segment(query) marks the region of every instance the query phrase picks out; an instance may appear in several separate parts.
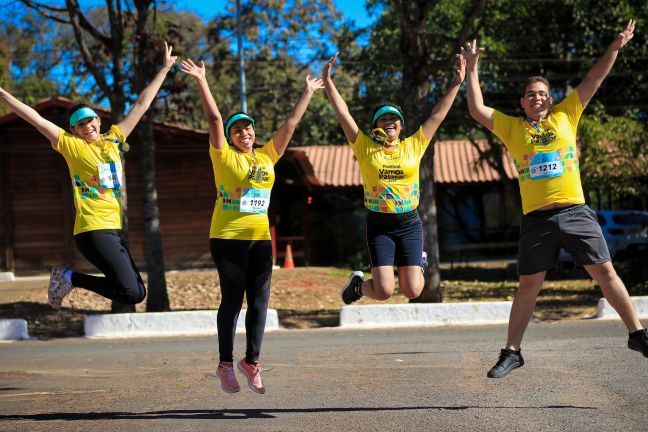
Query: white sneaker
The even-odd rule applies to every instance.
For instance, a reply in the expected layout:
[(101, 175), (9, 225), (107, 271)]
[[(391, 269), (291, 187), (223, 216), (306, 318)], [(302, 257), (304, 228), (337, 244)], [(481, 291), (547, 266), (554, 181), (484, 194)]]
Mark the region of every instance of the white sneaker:
[(65, 281), (63, 274), (68, 268), (62, 267), (54, 267), (51, 272), (51, 274), (48, 289), (48, 303), (52, 308), (57, 310), (61, 308), (63, 299), (75, 288), (71, 284)]

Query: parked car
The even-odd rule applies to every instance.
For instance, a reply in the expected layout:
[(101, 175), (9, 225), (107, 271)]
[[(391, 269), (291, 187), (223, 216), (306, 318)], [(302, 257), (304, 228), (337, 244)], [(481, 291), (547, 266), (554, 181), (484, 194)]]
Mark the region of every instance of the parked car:
[[(648, 251), (648, 212), (644, 211), (628, 210), (597, 210), (596, 214), (611, 256), (614, 259), (622, 259), (642, 251)], [(561, 250), (559, 260), (562, 263), (572, 262), (571, 256), (566, 250)]]

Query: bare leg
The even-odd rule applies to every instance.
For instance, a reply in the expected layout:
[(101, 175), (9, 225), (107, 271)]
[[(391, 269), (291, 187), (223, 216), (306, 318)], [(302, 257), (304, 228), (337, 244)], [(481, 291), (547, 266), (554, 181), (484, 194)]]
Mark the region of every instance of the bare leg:
[(398, 268), (399, 280), (399, 285), (402, 292), (408, 299), (414, 299), (420, 296), (424, 286), (424, 277), (420, 266), (402, 266)]
[(542, 272), (531, 275), (519, 275), (519, 287), (515, 295), (510, 315), (508, 327), (507, 348), (514, 350), (519, 350), (522, 339), (535, 308), (537, 296), (541, 289), (545, 278), (546, 272)]
[(629, 333), (639, 330), (643, 328), (638, 318), (627, 290), (624, 284), (617, 274), (611, 262), (609, 261), (601, 264), (585, 265), (584, 267), (590, 275), (601, 287), (604, 296), (619, 315), (628, 329)]
[(390, 298), (393, 294), (395, 287), (394, 271), (392, 266), (379, 266), (372, 268), (372, 279), (366, 280), (362, 286), (362, 291), (363, 295), (376, 300), (382, 301)]

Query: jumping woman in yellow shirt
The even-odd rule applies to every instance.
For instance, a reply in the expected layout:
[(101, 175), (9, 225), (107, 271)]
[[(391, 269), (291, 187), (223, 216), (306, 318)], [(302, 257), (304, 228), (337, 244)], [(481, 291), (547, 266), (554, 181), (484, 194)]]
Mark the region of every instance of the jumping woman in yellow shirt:
[(49, 140), (52, 147), (64, 157), (69, 168), (76, 211), (74, 230), (75, 244), (84, 257), (106, 276), (101, 277), (84, 274), (62, 267), (52, 269), (48, 292), (49, 305), (56, 309), (60, 308), (63, 300), (75, 287), (84, 288), (112, 300), (133, 304), (143, 301), (146, 295), (144, 284), (127, 247), (120, 237), (122, 198), (121, 192), (123, 175), (119, 150), (126, 151), (126, 139), (148, 109), (176, 58), (172, 53), (172, 48), (165, 43), (165, 54), (163, 66), (153, 80), (141, 93), (130, 111), (120, 123), (112, 126), (107, 133), (100, 134), (101, 120), (95, 111), (87, 105), (82, 104), (72, 107), (69, 113), (69, 132), (41, 117), (39, 113), (13, 97), (0, 87), (0, 100), (14, 112), (33, 126)]
[(283, 154), (315, 91), (323, 87), (322, 80), (306, 77), (304, 91), (289, 115), (287, 120), (264, 147), (255, 148), (255, 120), (244, 112), (235, 113), (224, 122), (206, 81), (204, 61), (199, 66), (189, 59), (182, 62), (182, 70), (196, 79), (204, 111), (208, 121), (210, 145), (209, 149), (217, 191), (217, 197), (210, 230), (210, 250), (219, 275), (221, 294), (221, 303), (218, 310), (217, 321), (220, 361), (217, 371), (223, 391), (234, 394), (240, 390), (233, 368), (233, 345), (237, 321), (245, 293), (248, 305), (245, 322), (247, 346), (245, 357), (237, 363), (238, 369), (246, 376), (249, 388), (262, 395), (265, 391), (260, 374), (261, 368), (258, 362), (265, 326), (269, 300), (272, 269), (272, 249), (267, 212), (272, 188), (275, 179), (274, 166)]
[(402, 293), (408, 298), (413, 299), (419, 296), (425, 284), (421, 269), (425, 264), (423, 245), (422, 225), (417, 210), (420, 194), (419, 166), (422, 158), (434, 134), (450, 109), (465, 75), (465, 61), (460, 58), (459, 67), (454, 80), (447, 92), (436, 105), (427, 119), (413, 135), (401, 140), (400, 135), (404, 127), (404, 116), (399, 107), (391, 103), (378, 105), (370, 118), (372, 131), (370, 135), (363, 133), (349, 113), (348, 107), (336, 88), (330, 75), (331, 68), (337, 57), (337, 52), (323, 68), (322, 75), (327, 96), (358, 161), (362, 175), (364, 190), (364, 204), (367, 209), (366, 230), (366, 240), (372, 275), (372, 279), (364, 280), (364, 274), (359, 271), (353, 272), (342, 290), (341, 296), (345, 304), (350, 304), (364, 296), (379, 300), (385, 300), (392, 296), (395, 288), (393, 265), (398, 266), (399, 284)]

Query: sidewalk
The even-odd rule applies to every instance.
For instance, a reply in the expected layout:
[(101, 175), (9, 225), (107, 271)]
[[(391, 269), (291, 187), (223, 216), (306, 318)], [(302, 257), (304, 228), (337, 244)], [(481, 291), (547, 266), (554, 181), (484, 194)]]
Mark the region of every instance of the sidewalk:
[[(339, 328), (370, 328), (416, 326), (463, 325), (475, 325), (507, 323), (512, 302), (508, 301), (493, 301), (491, 302), (475, 302), (428, 304), (415, 303), (403, 304), (372, 304), (345, 306), (340, 307)], [(88, 337), (107, 337), (111, 338), (186, 335), (216, 334), (216, 310), (190, 310), (156, 313), (106, 314), (86, 310), (79, 312), (83, 321), (83, 334)], [(27, 298), (38, 298), (41, 303), (45, 295), (49, 275), (30, 277), (21, 277), (11, 281), (0, 281), (0, 304), (5, 304), (23, 301)], [(22, 316), (9, 320), (0, 318), (0, 340), (29, 339), (27, 321)], [(598, 304), (596, 318), (619, 319), (616, 313), (605, 300), (601, 299)], [(633, 302), (637, 311), (641, 318), (648, 318), (648, 297), (633, 297)], [(280, 330), (278, 311), (269, 308), (266, 331)], [(244, 332), (245, 308), (239, 318), (237, 332)], [(53, 319), (58, 321), (66, 319), (62, 312), (52, 312)]]

